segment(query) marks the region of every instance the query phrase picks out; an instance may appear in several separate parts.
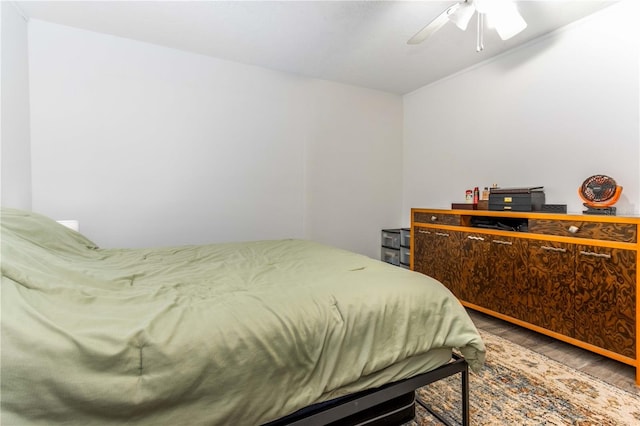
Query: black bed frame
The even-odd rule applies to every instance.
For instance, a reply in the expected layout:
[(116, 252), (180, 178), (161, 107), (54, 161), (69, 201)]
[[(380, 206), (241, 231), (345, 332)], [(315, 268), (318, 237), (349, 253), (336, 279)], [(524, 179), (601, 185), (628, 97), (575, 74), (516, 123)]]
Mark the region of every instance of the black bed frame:
[[(453, 426), (423, 401), (415, 396), (415, 391), (421, 387), (458, 373), (461, 373), (461, 414), (462, 426), (469, 426), (469, 378), (468, 365), (465, 359), (454, 353), (452, 361), (433, 370), (404, 380), (388, 384), (376, 389), (361, 392), (324, 403), (317, 404), (267, 424), (266, 426), (282, 426), (287, 425), (296, 426), (346, 425), (394, 424), (393, 413), (409, 408), (415, 409), (415, 404), (411, 403), (407, 406), (390, 412), (380, 408), (395, 400), (399, 401), (404, 397), (409, 396), (441, 422), (448, 426)], [(385, 414), (380, 416), (361, 421), (359, 414), (379, 410)], [(394, 423), (397, 424), (407, 421), (407, 419)], [(377, 421), (384, 417), (388, 420)]]

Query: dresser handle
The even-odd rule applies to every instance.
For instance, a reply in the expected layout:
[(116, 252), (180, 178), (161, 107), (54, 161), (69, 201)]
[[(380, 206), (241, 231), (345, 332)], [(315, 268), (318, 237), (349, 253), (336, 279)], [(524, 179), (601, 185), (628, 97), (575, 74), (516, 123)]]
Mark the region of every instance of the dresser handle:
[(603, 258), (607, 258), (607, 259), (611, 258), (611, 255), (606, 253), (598, 253), (594, 252), (580, 251), (580, 254), (588, 256), (591, 256)]
[(437, 216), (431, 216), (431, 221), (436, 221), (437, 220)]
[(491, 241), (494, 243), (505, 245), (511, 245), (514, 244), (510, 241), (494, 240)]
[(561, 252), (563, 253), (567, 251), (565, 248), (559, 248), (548, 246), (541, 246), (540, 248), (544, 250), (552, 251)]
[(431, 234), (431, 232), (426, 230), (420, 229), (418, 229), (418, 233), (427, 234)]
[(471, 235), (467, 236), (468, 239), (475, 240), (484, 241), (484, 238), (482, 237), (472, 236)]
[(449, 234), (447, 233), (435, 232), (435, 235), (440, 236), (449, 237)]
[(569, 225), (568, 232), (569, 232), (573, 234), (577, 233), (579, 231), (579, 227), (572, 225), (570, 227)]

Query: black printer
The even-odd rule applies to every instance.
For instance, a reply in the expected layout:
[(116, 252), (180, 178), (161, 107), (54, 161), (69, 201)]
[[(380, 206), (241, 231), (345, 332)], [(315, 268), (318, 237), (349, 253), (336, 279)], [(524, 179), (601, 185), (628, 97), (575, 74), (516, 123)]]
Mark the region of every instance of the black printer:
[(509, 188), (490, 188), (488, 208), (491, 211), (514, 211), (521, 212), (540, 211), (545, 203), (545, 196), (542, 186), (537, 187)]

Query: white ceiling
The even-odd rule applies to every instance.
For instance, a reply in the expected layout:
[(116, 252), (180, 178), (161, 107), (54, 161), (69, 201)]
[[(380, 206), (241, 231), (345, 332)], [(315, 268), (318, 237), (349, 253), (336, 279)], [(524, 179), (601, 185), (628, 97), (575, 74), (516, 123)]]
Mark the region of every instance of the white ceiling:
[(517, 5), (529, 26), (521, 33), (504, 43), (492, 29), (485, 34), (485, 50), (479, 54), (475, 50), (475, 19), (465, 33), (450, 23), (421, 45), (406, 45), (408, 39), (455, 1), (370, 1), (20, 1), (15, 3), (27, 17), (138, 40), (252, 65), (401, 94), (407, 93), (584, 17), (615, 2), (608, 1), (576, 0), (517, 1)]

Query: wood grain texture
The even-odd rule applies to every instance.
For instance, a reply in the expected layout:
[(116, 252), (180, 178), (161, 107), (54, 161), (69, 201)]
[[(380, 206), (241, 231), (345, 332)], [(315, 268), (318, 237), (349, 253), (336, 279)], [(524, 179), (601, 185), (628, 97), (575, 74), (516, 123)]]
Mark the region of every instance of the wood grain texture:
[(464, 298), (463, 289), (460, 285), (460, 234), (456, 232), (425, 228), (418, 227), (414, 227), (414, 239), (415, 249), (414, 270), (430, 276), (436, 279), (445, 285), (457, 298)]
[[(438, 278), (458, 296), (464, 305), (578, 346), (621, 362), (637, 366), (637, 381), (640, 386), (640, 366), (637, 331), (639, 310), (637, 269), (639, 244), (637, 237), (639, 218), (535, 213), (515, 213), (428, 209), (412, 209), (413, 219), (423, 221), (432, 236), (423, 240), (429, 247), (421, 252), (425, 258), (417, 263), (418, 269)], [(473, 228), (471, 219), (479, 216), (528, 219), (528, 232), (518, 232)], [(449, 239), (450, 245), (434, 238), (436, 231), (458, 236)], [(502, 241), (499, 246), (493, 247), (493, 239)], [(577, 232), (569, 232), (569, 226), (578, 227)], [(416, 246), (423, 244), (418, 237)], [(452, 225), (459, 227), (452, 232)]]
[[(596, 239), (608, 241), (629, 242), (637, 242), (637, 228), (636, 224), (622, 223), (608, 223), (577, 221), (563, 221), (551, 220), (529, 219), (529, 232), (533, 233), (549, 235)], [(578, 228), (577, 232), (573, 233), (568, 230), (572, 225)]]
[(526, 321), (574, 338), (575, 300), (574, 245), (549, 241), (530, 241), (528, 247), (528, 274), (526, 288), (522, 289), (528, 293)]
[(487, 306), (488, 301), (492, 300), (494, 296), (489, 291), (487, 287), (491, 266), (489, 258), (490, 248), (490, 242), (484, 238), (484, 234), (464, 233), (461, 238), (461, 261), (460, 282), (464, 289), (464, 300), (477, 305)]
[(464, 300), (519, 319), (524, 319), (527, 311), (527, 294), (522, 288), (522, 283), (526, 283), (526, 269), (527, 261), (526, 240), (501, 236), (494, 236), (486, 234), (464, 233), (462, 237), (461, 251), (462, 255), (461, 284), (466, 289), (462, 292), (467, 296)]
[(526, 287), (528, 287), (527, 269), (528, 259), (528, 241), (523, 239), (491, 236), (490, 261), (491, 266), (488, 287), (497, 295), (491, 303), (497, 311), (518, 319), (524, 319), (528, 312)]
[(434, 277), (435, 269), (435, 263), (432, 256), (433, 251), (431, 247), (432, 245), (432, 234), (436, 231), (426, 228), (418, 227), (414, 226), (412, 230), (414, 241), (412, 249), (413, 269), (418, 272)]
[(576, 286), (575, 303), (576, 307), (575, 328), (575, 337), (581, 340), (632, 358), (636, 357), (636, 251), (582, 245), (577, 245), (576, 250)]
[(414, 215), (414, 222), (434, 224), (451, 225), (457, 226), (461, 224), (460, 215), (439, 213), (415, 212)]

